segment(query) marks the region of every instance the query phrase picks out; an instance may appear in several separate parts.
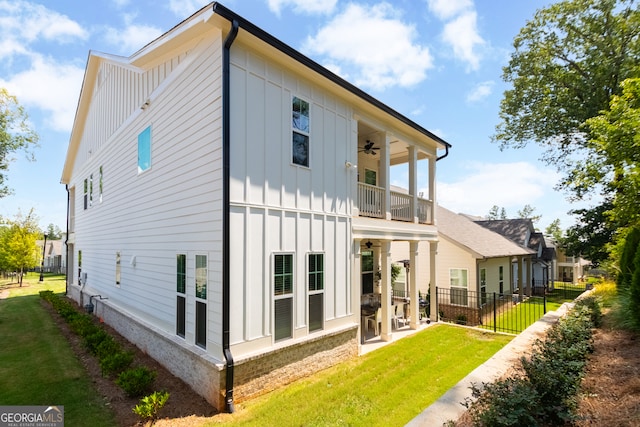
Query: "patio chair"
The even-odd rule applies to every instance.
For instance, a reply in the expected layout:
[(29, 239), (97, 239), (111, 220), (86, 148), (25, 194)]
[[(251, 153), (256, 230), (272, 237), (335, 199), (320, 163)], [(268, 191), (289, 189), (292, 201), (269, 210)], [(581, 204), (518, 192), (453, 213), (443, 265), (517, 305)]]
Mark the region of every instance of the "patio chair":
[(403, 326), (406, 325), (406, 319), (404, 316), (404, 309), (401, 314), (398, 314), (398, 309), (399, 305), (395, 305), (394, 308), (395, 308), (394, 313), (393, 321), (396, 329), (399, 328), (399, 322), (403, 322)]
[(381, 314), (381, 309), (379, 306), (373, 315), (366, 316), (367, 329), (368, 331), (368, 326), (369, 322), (374, 322), (374, 333), (376, 336), (380, 334), (379, 333), (382, 321)]

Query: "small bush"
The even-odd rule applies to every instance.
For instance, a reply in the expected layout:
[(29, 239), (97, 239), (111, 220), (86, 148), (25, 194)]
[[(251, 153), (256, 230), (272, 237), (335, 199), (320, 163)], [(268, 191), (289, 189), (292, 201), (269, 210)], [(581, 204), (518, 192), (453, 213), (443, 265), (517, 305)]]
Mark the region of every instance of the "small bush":
[(156, 376), (156, 372), (144, 367), (140, 367), (136, 368), (132, 368), (124, 371), (119, 374), (116, 384), (121, 387), (128, 396), (133, 397), (137, 397), (141, 396), (149, 390)]
[(112, 336), (107, 334), (107, 337), (97, 345), (95, 354), (100, 360), (104, 358), (119, 352), (122, 350), (121, 346)]
[(102, 343), (102, 342), (106, 340), (113, 339), (107, 332), (100, 328), (99, 328), (94, 332), (88, 335), (84, 336), (85, 344), (87, 348), (92, 354), (97, 355), (98, 353), (98, 348)]
[(540, 410), (538, 403), (539, 399), (536, 390), (526, 379), (519, 377), (513, 377), (497, 381), (493, 383), (485, 384), (481, 388), (472, 383), (472, 397), (478, 400), (474, 402), (468, 399), (464, 404), (469, 410), (469, 414), (475, 426), (505, 427), (516, 426), (527, 426), (534, 427), (540, 425), (537, 421)]
[(93, 334), (97, 332), (99, 328), (94, 322), (92, 318), (88, 315), (84, 314), (78, 314), (78, 315), (67, 321), (71, 330), (80, 336), (83, 337)]
[(112, 375), (119, 374), (129, 367), (132, 363), (134, 359), (134, 354), (131, 352), (119, 351), (112, 354), (102, 356), (100, 360), (100, 365), (102, 372), (103, 376), (108, 376)]
[(133, 408), (133, 412), (139, 416), (143, 420), (155, 420), (159, 411), (161, 410), (166, 403), (169, 397), (169, 392), (157, 392), (157, 391), (152, 394), (144, 397), (140, 401), (140, 403)]

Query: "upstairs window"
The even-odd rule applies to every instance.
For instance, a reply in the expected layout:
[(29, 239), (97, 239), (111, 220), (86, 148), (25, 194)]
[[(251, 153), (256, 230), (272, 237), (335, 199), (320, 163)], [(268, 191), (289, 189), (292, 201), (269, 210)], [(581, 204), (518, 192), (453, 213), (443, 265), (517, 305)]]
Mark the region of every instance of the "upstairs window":
[(86, 178), (84, 181), (84, 190), (83, 205), (85, 211), (88, 207), (88, 181)]
[(92, 206), (93, 204), (93, 174), (90, 175), (89, 186), (89, 206)]
[(100, 166), (99, 171), (99, 202), (102, 203), (103, 189), (103, 168), (104, 167)]
[(309, 103), (297, 97), (293, 97), (292, 106), (292, 160), (293, 164), (306, 167), (309, 167), (309, 135), (310, 131), (309, 108)]
[(147, 170), (151, 167), (151, 125), (143, 131), (138, 135), (138, 174)]

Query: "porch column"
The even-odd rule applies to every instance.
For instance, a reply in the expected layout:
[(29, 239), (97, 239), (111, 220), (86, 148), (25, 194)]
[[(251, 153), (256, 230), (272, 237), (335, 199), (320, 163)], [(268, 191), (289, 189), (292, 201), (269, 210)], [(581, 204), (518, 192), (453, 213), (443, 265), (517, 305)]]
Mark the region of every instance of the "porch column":
[(391, 246), (391, 241), (387, 240), (381, 240), (381, 293), (381, 319), (382, 317), (381, 338), (384, 341), (389, 341), (392, 339), (391, 326), (391, 294), (392, 290), (391, 285), (391, 254), (390, 250)]
[(436, 211), (436, 157), (430, 156), (428, 160), (429, 164), (429, 181), (428, 185), (429, 191), (429, 199), (431, 202), (431, 207), (430, 218), (432, 224), (437, 224)]
[(436, 284), (436, 259), (438, 242), (436, 241), (429, 242), (430, 248), (430, 277), (429, 290), (430, 296), (429, 300), (430, 310), (429, 319), (433, 322), (438, 322), (438, 317), (437, 298), (436, 289), (437, 285)]
[(390, 182), (390, 143), (391, 139), (389, 134), (385, 134), (385, 139), (379, 152), (380, 156), (379, 163), (380, 177), (378, 185), (386, 190), (385, 191), (384, 202), (382, 208), (385, 220), (391, 220), (391, 205)]
[(417, 329), (420, 324), (419, 313), (419, 304), (417, 280), (418, 254), (418, 241), (410, 241), (410, 267), (409, 274), (410, 296), (410, 314), (411, 318), (410, 325), (411, 329)]
[[(414, 223), (419, 223), (418, 213), (417, 209), (418, 201), (417, 192), (418, 194), (417, 175), (417, 150), (415, 146), (411, 146), (408, 148), (409, 186), (409, 193), (412, 197), (411, 206), (411, 214)], [(411, 264), (412, 267), (415, 264)]]
[(524, 291), (523, 289), (525, 284), (524, 283), (524, 257), (520, 256), (519, 258), (518, 256), (518, 279), (519, 297), (519, 301), (523, 300)]

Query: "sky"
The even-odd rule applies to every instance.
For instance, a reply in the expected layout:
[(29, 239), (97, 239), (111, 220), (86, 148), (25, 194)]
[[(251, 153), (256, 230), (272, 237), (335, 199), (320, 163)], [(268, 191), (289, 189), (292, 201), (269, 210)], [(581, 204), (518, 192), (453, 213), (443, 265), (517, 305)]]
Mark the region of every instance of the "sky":
[[(499, 121), (499, 105), (507, 85), (501, 78), (503, 68), (508, 62), (514, 38), (536, 10), (549, 5), (551, 0), (396, 0), (384, 1), (349, 0), (225, 0), (222, 4), (453, 145), (448, 156), (437, 163), (437, 202), (452, 211), (485, 217), (494, 205), (505, 208), (507, 215), (513, 218), (527, 204), (535, 208), (534, 214), (542, 216), (536, 227), (543, 230), (556, 218), (564, 230), (575, 222), (567, 211), (584, 206), (568, 203), (565, 193), (553, 190), (561, 176), (543, 161), (543, 150), (532, 144), (523, 149), (502, 150), (491, 138)], [(25, 216), (32, 208), (44, 230), (51, 223), (65, 230), (67, 194), (60, 180), (89, 51), (95, 51), (128, 57), (210, 2), (194, 0), (50, 0), (43, 1), (0, 0), (0, 85), (16, 96), (29, 115), (31, 125), (40, 136), (39, 147), (34, 150), (36, 160), (30, 163), (21, 151), (15, 154), (7, 175), (7, 183), (14, 193), (0, 200), (0, 216), (14, 218), (19, 211)], [(405, 170), (393, 171), (392, 184), (406, 186)]]

